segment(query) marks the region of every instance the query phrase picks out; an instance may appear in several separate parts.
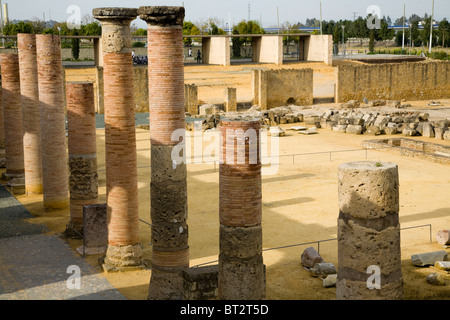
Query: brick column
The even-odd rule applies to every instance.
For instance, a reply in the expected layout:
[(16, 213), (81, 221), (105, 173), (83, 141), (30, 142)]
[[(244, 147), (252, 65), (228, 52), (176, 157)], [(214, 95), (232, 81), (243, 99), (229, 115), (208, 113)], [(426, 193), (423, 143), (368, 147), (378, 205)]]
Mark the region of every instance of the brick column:
[(38, 83), (40, 106), (42, 159), (43, 191), (44, 208), (47, 210), (57, 210), (66, 208), (68, 205), (68, 169), (66, 143), (65, 120), (64, 89), (64, 84), (61, 54), (61, 42), (59, 36), (51, 35), (36, 35), (38, 79)]
[(24, 157), (23, 142), (22, 119), (22, 111), (20, 91), (19, 59), (17, 54), (0, 54), (1, 64), (2, 90), (2, 102), (4, 118), (5, 150), (6, 170), (3, 174), (3, 178), (7, 180), (13, 179), (18, 183), (24, 183)]
[(219, 169), (219, 193), (220, 244), (219, 267), (219, 298), (223, 300), (259, 300), (265, 298), (265, 271), (262, 254), (262, 192), (260, 150), (260, 120), (249, 121), (226, 119), (220, 122), (219, 128), (221, 136), (221, 163)]
[[(0, 87), (0, 168), (6, 168), (5, 149), (5, 144), (4, 119), (3, 104), (1, 103), (2, 95), (2, 88)], [(0, 80), (0, 85), (1, 87), (1, 78)]]
[(100, 21), (102, 26), (102, 45), (104, 76), (105, 148), (108, 223), (108, 248), (103, 266), (105, 270), (122, 271), (143, 267), (142, 254), (142, 248), (139, 242), (138, 184), (137, 177), (137, 159), (136, 148), (134, 87), (130, 24), (137, 16), (137, 9), (131, 8), (95, 8), (93, 12), (94, 17)]
[(71, 230), (72, 229), (81, 233), (83, 228), (83, 206), (89, 206), (97, 203), (98, 193), (98, 184), (97, 165), (96, 142), (95, 110), (94, 93), (94, 88), (93, 83), (85, 82), (68, 82), (66, 85), (67, 107), (68, 133), (69, 166), (70, 170), (69, 186), (70, 196), (70, 222), (66, 234), (76, 237)]
[(23, 131), (25, 182), (26, 192), (34, 194), (42, 194), (43, 190), (42, 171), (41, 134), (39, 104), (38, 74), (37, 69), (36, 35), (32, 34), (18, 34), (17, 37), (19, 57), (20, 78), (22, 101)]
[(183, 142), (185, 124), (183, 47), (182, 28), (185, 12), (183, 7), (139, 7), (140, 18), (148, 23), (149, 98), (150, 118), (151, 152), (151, 208), (153, 252), (152, 259), (152, 274), (149, 289), (149, 299), (163, 300), (170, 299), (183, 299), (183, 285), (182, 270), (189, 266), (188, 230), (187, 221), (187, 197), (186, 164), (172, 162), (172, 150), (180, 141), (172, 141), (172, 134), (178, 129)]
[[(339, 208), (338, 231), (338, 272), (336, 290), (337, 300), (373, 300), (384, 299), (388, 300), (403, 299), (403, 284), (401, 268), (400, 232), (399, 217), (399, 187), (398, 168), (396, 164), (389, 163), (361, 162), (344, 163), (339, 167), (338, 178)], [(380, 288), (373, 287), (377, 282), (377, 276), (379, 280)]]

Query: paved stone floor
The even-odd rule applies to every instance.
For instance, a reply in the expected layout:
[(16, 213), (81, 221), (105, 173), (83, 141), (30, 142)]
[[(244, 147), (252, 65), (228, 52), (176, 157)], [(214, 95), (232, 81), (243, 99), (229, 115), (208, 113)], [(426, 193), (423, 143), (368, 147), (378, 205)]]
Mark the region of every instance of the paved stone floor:
[(96, 272), (90, 265), (74, 252), (60, 237), (47, 235), (45, 226), (29, 223), (29, 219), (33, 219), (32, 215), (0, 184), (0, 300), (126, 300), (123, 296), (103, 277)]

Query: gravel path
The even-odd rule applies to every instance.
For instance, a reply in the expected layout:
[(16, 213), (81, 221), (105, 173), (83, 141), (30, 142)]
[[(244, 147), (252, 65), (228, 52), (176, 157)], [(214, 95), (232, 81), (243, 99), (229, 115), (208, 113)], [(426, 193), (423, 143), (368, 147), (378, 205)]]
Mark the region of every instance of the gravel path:
[[(0, 300), (126, 300), (123, 296), (103, 277), (83, 259), (79, 256), (59, 237), (45, 234), (46, 229), (43, 225), (29, 223), (33, 216), (0, 184)], [(75, 279), (76, 274), (80, 276)]]

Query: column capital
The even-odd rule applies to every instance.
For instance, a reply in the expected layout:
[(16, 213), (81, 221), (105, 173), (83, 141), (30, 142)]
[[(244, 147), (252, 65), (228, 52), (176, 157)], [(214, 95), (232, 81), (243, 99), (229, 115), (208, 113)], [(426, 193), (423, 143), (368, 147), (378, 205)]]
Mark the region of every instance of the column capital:
[(103, 8), (94, 8), (92, 12), (94, 18), (101, 21), (104, 20), (124, 20), (125, 23), (129, 23), (129, 21), (136, 19), (138, 14), (137, 8), (129, 8), (109, 7)]
[(180, 6), (142, 6), (144, 7), (139, 7), (138, 12), (140, 18), (148, 23), (149, 25), (165, 27), (178, 25), (182, 27), (185, 15), (185, 8)]

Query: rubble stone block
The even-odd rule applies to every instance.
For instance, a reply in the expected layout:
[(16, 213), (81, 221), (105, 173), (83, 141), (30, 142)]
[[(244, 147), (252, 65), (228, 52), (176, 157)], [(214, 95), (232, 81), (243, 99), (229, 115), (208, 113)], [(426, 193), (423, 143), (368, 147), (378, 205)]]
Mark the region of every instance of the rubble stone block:
[(443, 251), (439, 251), (426, 253), (412, 255), (411, 258), (412, 263), (416, 266), (423, 267), (434, 265), (437, 261), (445, 261), (447, 256), (447, 252), (442, 250)]
[(203, 267), (191, 268), (184, 269), (182, 273), (184, 282), (184, 300), (210, 300), (218, 298), (218, 265), (217, 265)]
[(310, 269), (311, 275), (314, 277), (326, 277), (329, 275), (333, 274), (337, 274), (336, 268), (334, 264), (332, 263), (316, 263), (313, 268)]
[(312, 268), (318, 263), (322, 263), (325, 261), (324, 260), (316, 250), (316, 249), (312, 247), (308, 247), (310, 248), (305, 249), (302, 254), (301, 257), (301, 263), (304, 267), (308, 268)]
[(442, 230), (438, 231), (437, 236), (436, 234), (436, 239), (439, 244), (444, 245), (450, 245), (450, 229), (448, 230)]
[(108, 243), (107, 211), (107, 204), (94, 204), (96, 205), (83, 206), (83, 225), (84, 243), (86, 247), (106, 247)]

